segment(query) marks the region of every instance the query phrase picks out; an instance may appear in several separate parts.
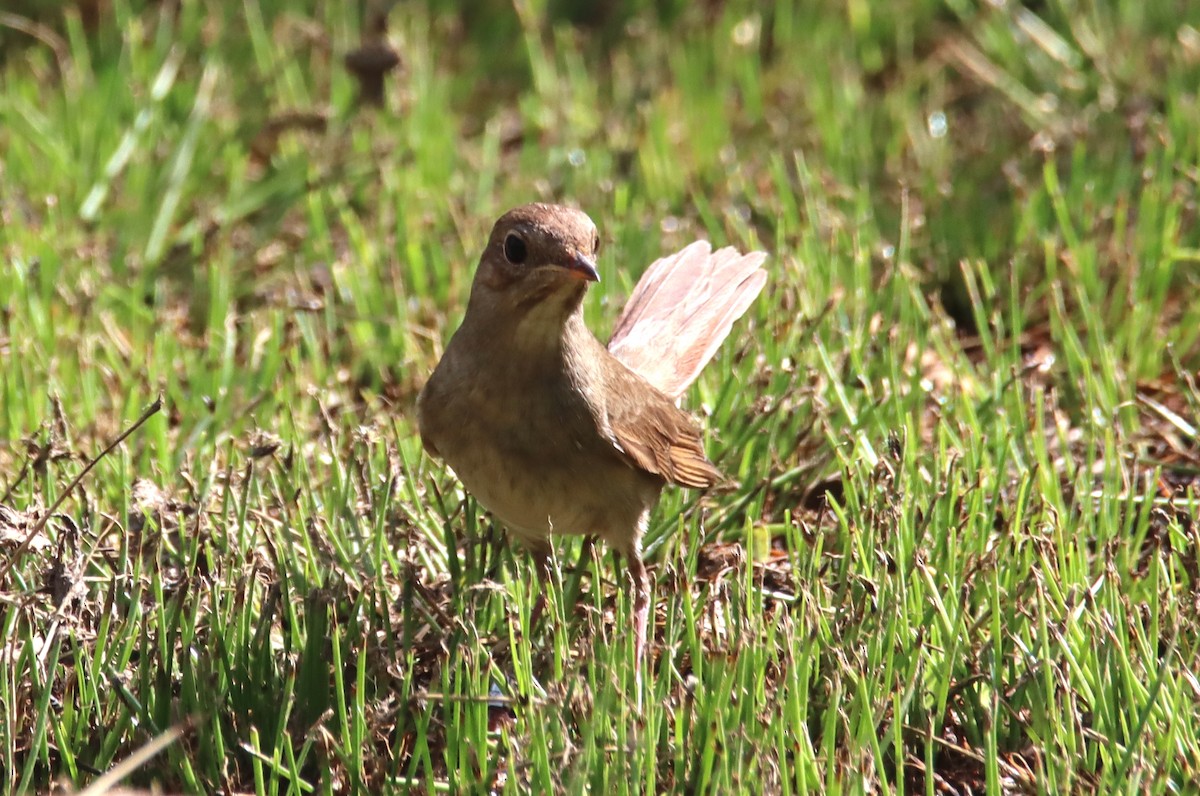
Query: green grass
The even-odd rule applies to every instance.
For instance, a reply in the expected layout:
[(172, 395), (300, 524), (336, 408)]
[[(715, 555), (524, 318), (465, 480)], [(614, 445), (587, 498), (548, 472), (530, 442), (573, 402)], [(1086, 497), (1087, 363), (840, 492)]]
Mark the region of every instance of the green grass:
[[(1190, 2), (973, 2), (620, 4), (596, 19), (571, 2), (400, 3), (388, 16), (388, 38), (403, 58), (380, 109), (361, 107), (341, 58), (362, 36), (357, 4), (262, 1), (168, 4), (111, 0), (93, 26), (68, 2), (0, 18), (0, 570), (0, 770), (10, 793), (45, 791), (57, 780), (81, 789), (125, 761), (123, 784), (186, 792), (823, 792), (1187, 792), (1200, 775), (1200, 389), (1200, 239), (1195, 198), (1200, 180), (1200, 7)], [(571, 201), (593, 215), (603, 236), (602, 284), (589, 296), (587, 319), (603, 334), (645, 265), (697, 237), (770, 251), (771, 283), (685, 401), (710, 428), (708, 452), (738, 485), (706, 495), (668, 490), (649, 532), (655, 596), (653, 662), (635, 679), (628, 598), (607, 556), (581, 559), (578, 541), (560, 545), (547, 622), (528, 627), (539, 589), (530, 564), (418, 443), (414, 398), (460, 318), (483, 236), (505, 208), (534, 199)], [(92, 470), (39, 530), (36, 525), (88, 462), (162, 394), (165, 406)]]

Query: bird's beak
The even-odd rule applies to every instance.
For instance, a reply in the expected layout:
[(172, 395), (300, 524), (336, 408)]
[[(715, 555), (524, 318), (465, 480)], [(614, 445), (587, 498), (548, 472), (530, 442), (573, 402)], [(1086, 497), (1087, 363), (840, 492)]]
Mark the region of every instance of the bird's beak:
[(573, 274), (579, 278), (591, 282), (600, 282), (600, 277), (595, 262), (590, 258), (580, 253), (576, 252), (573, 258), (564, 267)]

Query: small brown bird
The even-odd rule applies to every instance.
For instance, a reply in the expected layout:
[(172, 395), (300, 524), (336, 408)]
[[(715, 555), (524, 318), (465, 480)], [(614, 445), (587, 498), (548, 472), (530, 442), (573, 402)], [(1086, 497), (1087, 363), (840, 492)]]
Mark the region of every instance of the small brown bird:
[(545, 572), (554, 534), (596, 535), (625, 558), (635, 585), (635, 646), (639, 665), (644, 652), (650, 594), (640, 546), (650, 512), (667, 482), (694, 488), (709, 488), (722, 477), (704, 453), (700, 431), (691, 416), (675, 405), (765, 284), (764, 252), (741, 254), (729, 247), (713, 253), (706, 242), (697, 242), (651, 265), (633, 291), (606, 349), (585, 326), (581, 304), (589, 283), (600, 281), (595, 260), (601, 243), (595, 225), (584, 212), (561, 206), (531, 203), (509, 211), (496, 222), (477, 269), (465, 317), (418, 399), (418, 427), (427, 452), (443, 458), (473, 495), (536, 556)]

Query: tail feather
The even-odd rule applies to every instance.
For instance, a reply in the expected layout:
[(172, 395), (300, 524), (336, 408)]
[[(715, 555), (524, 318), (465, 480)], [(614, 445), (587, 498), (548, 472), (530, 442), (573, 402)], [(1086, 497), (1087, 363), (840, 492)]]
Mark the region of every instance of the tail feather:
[(636, 286), (616, 325), (608, 347), (611, 353), (631, 369), (673, 399), (678, 398), (696, 378), (730, 332), (733, 323), (745, 312), (764, 286), (767, 274), (761, 267), (767, 256), (762, 252), (741, 253), (730, 247), (713, 252), (706, 241), (696, 241), (675, 254), (658, 260), (650, 266)]

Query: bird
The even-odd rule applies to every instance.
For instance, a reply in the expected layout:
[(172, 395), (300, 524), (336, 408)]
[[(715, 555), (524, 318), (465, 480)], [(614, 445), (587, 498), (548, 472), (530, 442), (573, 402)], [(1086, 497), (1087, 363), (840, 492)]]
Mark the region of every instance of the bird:
[(639, 673), (646, 646), (651, 584), (642, 554), (642, 540), (653, 508), (667, 484), (706, 490), (724, 478), (705, 453), (700, 426), (677, 403), (766, 284), (765, 252), (741, 253), (729, 246), (714, 252), (706, 241), (697, 241), (649, 266), (634, 288), (606, 346), (584, 325), (583, 302), (590, 285), (600, 282), (597, 261), (601, 241), (595, 224), (584, 211), (561, 205), (533, 203), (514, 208), (496, 220), (477, 266), (463, 319), (417, 398), (418, 429), (425, 451), (446, 463), (469, 493), (532, 554), (542, 574), (549, 572), (552, 537), (567, 534), (599, 538), (621, 557), (632, 580), (635, 661)]

